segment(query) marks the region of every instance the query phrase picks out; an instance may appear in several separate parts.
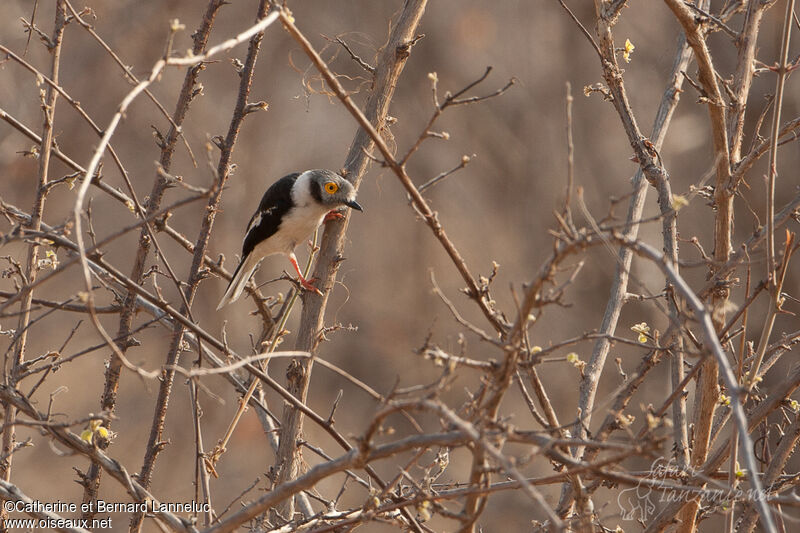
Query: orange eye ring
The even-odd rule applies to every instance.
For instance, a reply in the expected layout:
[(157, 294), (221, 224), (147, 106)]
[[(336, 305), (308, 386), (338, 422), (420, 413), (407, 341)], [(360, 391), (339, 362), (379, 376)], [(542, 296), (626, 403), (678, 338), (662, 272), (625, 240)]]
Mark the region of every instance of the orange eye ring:
[(334, 182), (329, 182), (324, 185), (324, 187), (325, 191), (330, 194), (335, 194), (338, 190), (339, 189), (338, 185)]

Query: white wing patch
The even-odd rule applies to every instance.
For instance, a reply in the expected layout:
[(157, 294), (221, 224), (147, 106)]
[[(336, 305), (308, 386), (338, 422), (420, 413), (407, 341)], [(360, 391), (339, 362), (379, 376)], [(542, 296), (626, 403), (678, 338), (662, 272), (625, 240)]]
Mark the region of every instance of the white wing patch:
[(260, 224), (262, 219), (262, 212), (258, 211), (251, 220), (246, 230), (245, 235), (249, 234), (252, 229)]
[(274, 206), (264, 211), (259, 210), (252, 218), (245, 232), (245, 235), (243, 239), (243, 243), (247, 238), (247, 237), (253, 229), (261, 224), (264, 215), (270, 215), (274, 209)]

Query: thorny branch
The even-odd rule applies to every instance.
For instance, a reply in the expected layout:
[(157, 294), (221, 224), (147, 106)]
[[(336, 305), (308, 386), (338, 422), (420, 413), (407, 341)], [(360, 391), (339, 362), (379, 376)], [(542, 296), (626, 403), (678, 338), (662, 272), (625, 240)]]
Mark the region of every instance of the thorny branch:
[[(130, 530), (138, 531), (146, 515), (164, 530), (217, 532), (253, 528), (275, 532), (345, 530), (380, 522), (403, 530), (476, 532), (485, 527), (504, 493), (519, 490), (539, 530), (610, 531), (627, 524), (612, 499), (644, 488), (666, 496), (689, 495), (641, 518), (646, 531), (661, 531), (677, 520), (680, 531), (698, 531), (711, 514), (727, 512), (727, 531), (771, 530), (800, 504), (786, 492), (797, 484), (792, 460), (800, 439), (799, 404), (791, 397), (800, 386), (800, 369), (778, 364), (800, 344), (800, 330), (774, 335), (773, 322), (795, 311), (793, 256), (800, 195), (794, 193), (781, 211), (774, 213), (778, 148), (798, 138), (800, 118), (781, 122), (794, 63), (788, 57), (793, 2), (787, 1), (780, 58), (758, 73), (776, 72), (776, 94), (756, 122), (749, 151), (743, 151), (763, 14), (775, 1), (732, 2), (717, 13), (707, 4), (664, 0), (687, 36), (679, 41), (650, 139), (639, 130), (624, 75), (633, 47), (615, 45), (616, 24), (628, 15), (626, 0), (596, 0), (593, 25), (581, 23), (585, 13), (560, 0), (573, 34), (586, 37), (600, 60), (604, 84), (599, 89), (615, 109), (639, 167), (631, 183), (626, 220), (616, 220), (613, 209), (597, 223), (583, 203), (584, 227), (571, 215), (571, 200), (583, 201), (582, 135), (571, 135), (586, 120), (577, 103), (568, 103), (566, 201), (557, 203), (551, 249), (537, 270), (522, 266), (529, 283), (511, 289), (508, 306), (494, 296), (505, 271), (474, 277), (466, 263), (477, 251), (455, 246), (424, 190), (458, 185), (446, 177), (490, 159), (468, 155), (428, 181), (412, 179), (427, 147), (450, 138), (438, 125), (447, 109), (503, 95), (516, 78), (488, 93), (479, 92), (492, 67), (454, 93), (441, 93), (437, 71), (428, 74), (433, 104), (399, 157), (392, 151), (394, 130), (404, 126), (403, 99), (389, 117), (389, 106), (413, 47), (426, 45), (418, 31), (426, 1), (408, 0), (392, 20), (390, 34), (373, 59), (337, 40), (372, 83), (362, 109), (344, 77), (312, 47), (312, 20), (261, 0), (257, 20), (217, 46), (207, 46), (216, 16), (226, 1), (209, 0), (186, 55), (171, 51), (183, 25), (173, 20), (163, 55), (145, 77), (137, 76), (89, 21), (94, 12), (57, 0), (53, 33), (48, 36), (34, 12), (23, 28), (39, 37), (51, 56), (47, 75), (33, 57), (0, 43), (5, 60), (29, 71), (44, 91), (35, 104), (45, 117), (40, 131), (25, 125), (31, 115), (15, 105), (0, 112), (12, 135), (37, 145), (21, 154), (36, 159), (29, 213), (0, 198), (0, 216), (10, 227), (0, 235), (0, 276), (10, 284), (0, 291), (0, 339), (7, 339), (5, 381), (0, 390), (4, 414), (0, 498), (27, 503), (39, 497), (37, 489), (11, 459), (41, 435), (50, 442), (55, 462), (71, 456), (90, 465), (87, 473), (75, 468), (87, 502), (102, 497), (100, 473), (119, 484), (129, 502), (147, 502), (150, 515), (134, 513)], [(355, 327), (326, 323), (326, 309), (343, 256), (348, 218), (326, 224), (314, 272), (325, 295), (305, 294), (297, 334), (287, 331), (288, 309), (298, 294), (265, 298), (253, 283), (248, 288), (262, 332), (251, 336), (250, 353), (231, 348), (245, 344), (199, 308), (201, 282), (211, 274), (231, 278), (208, 248), (223, 188), (235, 186), (232, 157), (244, 116), (265, 105), (247, 102), (254, 76), (277, 73), (274, 63), (254, 64), (264, 30), (278, 18), (358, 126), (342, 172), (358, 187), (371, 160), (390, 169), (403, 188), (399, 198), (386, 197), (422, 220), (466, 287), (467, 309), (433, 285), (459, 335), (445, 342), (438, 338), (439, 324), (432, 324), (413, 363), (422, 378), (410, 384), (404, 372), (393, 386), (377, 385), (361, 371), (397, 351), (388, 340), (366, 365), (356, 351), (357, 371), (348, 372), (348, 363), (318, 354), (326, 333)], [(200, 132), (184, 135), (188, 110), (201, 97), (200, 75), (216, 57), (250, 40), (245, 63), (234, 61), (237, 98), (225, 137), (212, 140), (220, 150), (209, 189), (184, 182), (173, 159), (181, 138), (196, 166), (190, 145)], [(103, 57), (110, 57), (133, 86), (103, 129), (58, 70), (64, 27), (74, 22)], [(664, 140), (685, 79), (700, 93), (700, 108), (709, 115), (714, 185), (707, 191), (676, 194), (686, 183), (666, 170), (679, 167)], [(262, 446), (275, 461), (265, 475), (236, 484), (236, 499), (214, 497), (232, 478), (208, 444), (211, 403), (240, 398), (239, 418), (252, 406), (266, 435), (227, 434), (223, 446)], [(140, 471), (129, 475), (122, 445), (107, 451), (109, 441), (135, 442), (135, 436), (109, 433), (131, 388), (119, 386), (124, 367), (158, 390)], [(129, 175), (122, 120), (139, 112), (133, 103), (140, 93), (148, 96), (165, 119), (165, 135), (156, 130), (158, 153), (149, 196), (138, 199), (141, 176)], [(574, 326), (567, 296), (593, 266), (591, 248), (610, 248), (616, 260), (614, 279), (600, 328)], [(73, 413), (59, 384), (64, 369), (84, 371), (93, 354), (111, 349), (99, 413)], [(190, 455), (192, 498), (209, 506), (187, 518), (159, 507), (159, 475), (180, 471), (159, 455), (163, 450)], [(734, 196), (750, 201), (744, 188), (757, 161), (769, 154), (767, 220), (739, 242), (733, 228)], [(100, 144), (60, 143), (54, 112), (57, 100), (64, 101)], [(638, 340), (615, 331), (626, 302), (657, 313), (667, 331), (637, 323)], [(170, 67), (186, 69), (171, 116), (153, 94)], [(310, 394), (312, 367), (344, 383), (330, 405), (317, 405), (320, 395)], [(709, 198), (715, 228), (712, 258), (700, 231), (688, 224)], [(708, 35), (719, 30), (736, 59), (732, 73), (719, 72), (724, 50), (709, 52)], [(166, 448), (169, 423), (179, 417), (190, 429), (192, 446)], [(105, 228), (88, 191), (100, 191), (119, 218)], [(641, 461), (672, 459), (678, 468), (664, 476), (641, 470)], [(270, 374), (266, 362), (291, 356), (287, 386)], [(108, 183), (101, 162), (107, 151), (125, 184), (121, 191)], [(635, 260), (657, 268), (658, 289), (637, 278)], [(663, 246), (638, 237), (640, 225), (660, 223)], [(188, 405), (170, 400), (175, 377), (187, 378)], [(50, 195), (68, 195), (73, 214), (61, 221), (58, 215)], [(156, 357), (139, 364), (128, 356), (129, 347), (141, 345)], [(645, 214), (648, 184), (658, 191), (658, 212)], [(570, 333), (559, 337), (539, 325), (555, 317)], [(104, 340), (86, 342), (82, 318), (88, 318)], [(207, 202), (199, 217), (178, 209), (202, 198)], [(420, 101), (432, 100), (413, 84), (398, 88)], [(611, 349), (629, 354), (616, 358), (615, 372), (604, 371)], [(57, 320), (68, 325), (58, 342), (48, 328)], [(169, 189), (181, 184), (189, 196), (168, 201)], [(637, 420), (637, 399), (656, 397)], [(777, 227), (788, 227), (782, 248), (773, 242)], [(769, 139), (758, 133), (772, 109)], [(595, 347), (584, 363), (577, 352), (588, 343)], [(691, 268), (709, 269), (709, 279), (698, 281)], [(511, 176), (500, 174), (492, 184), (499, 192)], [(65, 516), (32, 511), (31, 517), (56, 520)], [(697, 406), (692, 426), (686, 412), (687, 399)], [(112, 249), (129, 245), (130, 257), (122, 260)], [(263, 473), (265, 466), (248, 457), (242, 463)], [(115, 336), (105, 332), (110, 317), (119, 324)], [(279, 343), (293, 340), (297, 349), (276, 351)], [(55, 160), (70, 172), (58, 177), (52, 167)], [(191, 366), (180, 359), (186, 351), (197, 352)], [(736, 493), (746, 483), (758, 500)], [(677, 248), (683, 239), (696, 245), (688, 253)], [(21, 430), (35, 435), (29, 442), (14, 438)], [(730, 505), (708, 505), (720, 493)], [(688, 67), (694, 53), (699, 76)], [(736, 289), (745, 272), (745, 291)], [(520, 203), (506, 200), (509, 212)]]
[[(46, 186), (50, 178), (50, 166), (53, 140), (55, 133), (55, 110), (58, 93), (52, 84), (46, 91), (41, 93), (41, 105), (44, 116), (42, 130), (38, 173), (29, 227), (34, 231), (39, 231), (42, 225), (44, 207), (47, 194)], [(20, 313), (17, 329), (19, 333), (14, 351), (13, 358), (9, 361), (7, 352), (4, 364), (4, 383), (12, 387), (16, 387), (21, 368), (25, 361), (33, 297), (33, 289), (24, 287), (20, 292)], [(4, 411), (1, 454), (4, 459), (0, 463), (0, 478), (7, 483), (11, 480), (12, 451), (15, 446), (15, 409), (6, 404)], [(63, 40), (66, 23), (65, 19), (66, 11), (63, 1), (58, 1), (56, 5), (53, 35), (50, 40), (51, 44), (50, 52), (52, 56), (51, 77), (54, 81), (54, 85), (58, 85)], [(38, 271), (39, 253), (39, 243), (35, 240), (29, 247), (25, 267), (25, 279), (34, 282)], [(8, 518), (8, 510), (4, 505), (0, 511), (0, 522)]]
[[(184, 288), (185, 298), (181, 313), (191, 315), (190, 307), (192, 303), (199, 283), (205, 276), (200, 273), (223, 190), (231, 172), (231, 159), (243, 120), (247, 114), (246, 107), (252, 84), (258, 54), (264, 33), (259, 31), (251, 37), (249, 44), (245, 65), (240, 74), (240, 85), (234, 110), (227, 134), (222, 148), (216, 173), (216, 180), (201, 222), (201, 228), (195, 244), (192, 262), (187, 284)], [(149, 488), (157, 456), (163, 449), (162, 437), (172, 385), (175, 373), (173, 367), (177, 364), (182, 350), (184, 327), (176, 323), (166, 360), (166, 369), (163, 374), (150, 433), (139, 478), (145, 488)], [(260, 0), (255, 20), (261, 21), (266, 19), (269, 6), (268, 0)], [(144, 516), (142, 512), (132, 518), (131, 531), (138, 531)]]

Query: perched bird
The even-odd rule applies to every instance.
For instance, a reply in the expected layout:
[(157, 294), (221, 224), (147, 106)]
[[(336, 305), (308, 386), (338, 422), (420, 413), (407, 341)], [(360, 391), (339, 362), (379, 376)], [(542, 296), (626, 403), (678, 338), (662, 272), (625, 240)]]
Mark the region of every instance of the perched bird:
[(308, 238), (323, 221), (344, 217), (337, 209), (345, 206), (362, 211), (362, 207), (355, 200), (356, 192), (351, 183), (337, 174), (328, 170), (308, 170), (301, 173), (294, 173), (281, 178), (268, 188), (248, 225), (243, 242), (241, 260), (216, 310), (238, 299), (251, 276), (265, 257), (282, 252), (288, 257), (297, 273), (300, 284), (307, 290), (320, 293), (301, 273), (294, 250), (297, 245)]

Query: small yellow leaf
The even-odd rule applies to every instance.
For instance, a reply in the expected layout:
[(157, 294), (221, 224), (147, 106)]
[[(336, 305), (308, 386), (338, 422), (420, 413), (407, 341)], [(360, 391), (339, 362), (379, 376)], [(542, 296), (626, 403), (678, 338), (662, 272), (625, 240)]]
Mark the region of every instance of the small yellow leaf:
[(416, 509), (418, 513), (418, 516), (421, 521), (428, 521), (432, 517), (431, 510), (431, 505), (430, 501), (426, 500), (417, 504)]
[(625, 45), (623, 51), (623, 58), (628, 64), (631, 60), (631, 55), (636, 47), (633, 44), (630, 39), (626, 39)]
[(80, 438), (87, 443), (91, 444), (92, 443), (93, 433), (90, 429), (86, 429), (81, 433)]
[(671, 206), (673, 210), (678, 211), (684, 207), (689, 205), (687, 198), (683, 195), (673, 195), (672, 202)]

